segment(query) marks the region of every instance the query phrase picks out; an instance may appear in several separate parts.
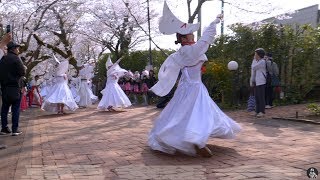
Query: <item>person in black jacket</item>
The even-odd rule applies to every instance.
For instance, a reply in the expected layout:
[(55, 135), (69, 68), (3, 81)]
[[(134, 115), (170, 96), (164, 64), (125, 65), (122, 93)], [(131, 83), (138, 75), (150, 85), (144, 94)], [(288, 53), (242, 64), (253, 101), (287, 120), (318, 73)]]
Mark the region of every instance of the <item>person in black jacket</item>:
[(8, 54), (1, 59), (0, 64), (0, 78), (2, 97), (3, 102), (1, 112), (1, 122), (2, 128), (0, 134), (10, 134), (11, 132), (7, 125), (8, 125), (8, 112), (11, 105), (12, 112), (12, 136), (16, 136), (22, 133), (18, 128), (19, 126), (20, 104), (21, 98), (21, 79), (25, 74), (25, 68), (21, 60), (18, 55), (19, 53), (19, 49), (20, 45), (13, 42), (9, 42), (7, 46)]
[[(6, 53), (7, 47), (6, 47), (9, 42), (10, 42), (12, 38), (12, 34), (10, 33), (6, 33), (8, 34), (4, 35), (0, 41), (0, 61), (2, 58)], [(5, 144), (1, 144), (1, 141), (0, 144), (0, 149), (6, 149), (7, 146)], [(0, 96), (2, 96), (1, 94), (1, 90), (0, 92)], [(1, 104), (2, 104), (2, 100), (0, 103)]]
[[(149, 90), (153, 85), (155, 85), (157, 81), (157, 80), (154, 73), (154, 70), (149, 70), (149, 75), (145, 81), (146, 81), (146, 84)], [(147, 93), (147, 99), (150, 101), (147, 103), (152, 104), (156, 96), (154, 93), (150, 92)]]

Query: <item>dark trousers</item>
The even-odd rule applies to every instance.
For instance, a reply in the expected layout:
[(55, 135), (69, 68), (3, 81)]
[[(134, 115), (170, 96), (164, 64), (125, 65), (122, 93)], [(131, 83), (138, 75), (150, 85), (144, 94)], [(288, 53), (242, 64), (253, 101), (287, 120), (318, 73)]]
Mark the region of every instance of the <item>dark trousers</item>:
[(7, 102), (2, 98), (1, 118), (1, 120), (2, 128), (3, 128), (7, 127), (8, 123), (8, 114), (10, 106), (11, 106), (12, 116), (12, 132), (16, 132), (18, 129), (19, 124), (20, 108), (21, 96), (20, 99), (15, 101), (16, 102), (10, 103)]
[(156, 106), (158, 108), (164, 108), (167, 104), (172, 98), (174, 94), (175, 90), (174, 87), (166, 96), (160, 97), (159, 101)]
[(255, 93), (256, 109), (256, 113), (261, 113), (259, 112), (265, 113), (265, 88), (266, 90), (265, 85), (260, 85), (255, 87)]
[(272, 106), (273, 104), (273, 87), (271, 85), (267, 85), (269, 86), (266, 86), (266, 90), (265, 95), (266, 93), (265, 99), (266, 105)]

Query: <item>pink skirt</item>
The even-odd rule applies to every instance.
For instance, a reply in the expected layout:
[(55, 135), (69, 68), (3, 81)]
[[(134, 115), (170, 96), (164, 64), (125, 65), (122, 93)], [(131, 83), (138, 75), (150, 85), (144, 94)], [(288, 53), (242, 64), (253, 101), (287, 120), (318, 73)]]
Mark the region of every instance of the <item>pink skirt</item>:
[(141, 92), (147, 92), (149, 89), (146, 83), (143, 83), (141, 87)]
[(124, 88), (125, 91), (132, 91), (132, 88), (130, 82), (126, 82), (128, 83), (125, 83)]
[(133, 92), (138, 93), (140, 93), (139, 86), (140, 85), (136, 84), (133, 86)]

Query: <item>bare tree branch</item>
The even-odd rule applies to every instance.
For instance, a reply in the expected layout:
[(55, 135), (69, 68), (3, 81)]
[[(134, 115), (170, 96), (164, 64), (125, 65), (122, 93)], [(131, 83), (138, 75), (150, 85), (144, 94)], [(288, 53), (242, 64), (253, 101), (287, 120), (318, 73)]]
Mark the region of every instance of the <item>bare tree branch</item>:
[[(140, 24), (137, 19), (133, 14), (129, 8), (127, 7), (128, 10), (130, 14), (134, 19), (140, 29), (148, 36), (149, 36), (148, 32), (145, 30), (143, 28)], [(150, 38), (153, 44), (166, 56), (168, 56), (163, 50), (163, 49), (158, 46), (153, 40), (154, 39)], [(124, 3), (125, 3), (124, 0), (121, 1)]]

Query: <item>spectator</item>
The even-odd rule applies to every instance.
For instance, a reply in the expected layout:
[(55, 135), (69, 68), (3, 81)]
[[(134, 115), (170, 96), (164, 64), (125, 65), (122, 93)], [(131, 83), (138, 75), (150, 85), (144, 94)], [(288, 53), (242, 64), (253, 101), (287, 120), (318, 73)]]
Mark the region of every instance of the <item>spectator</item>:
[(33, 80), (30, 82), (31, 90), (30, 90), (28, 95), (29, 99), (29, 106), (32, 107), (34, 105), (40, 107), (41, 107), (42, 103), (42, 101), (39, 88), (40, 83), (39, 80), (39, 75), (35, 75)]
[[(11, 41), (11, 33), (6, 34), (1, 40), (0, 43), (0, 59), (2, 59), (2, 58), (6, 53), (7, 49), (6, 45)], [(0, 149), (5, 149), (6, 147), (6, 145), (0, 143)], [(0, 105), (2, 105), (2, 97), (0, 100)], [(0, 90), (0, 92), (0, 97), (2, 94)]]
[(11, 105), (12, 115), (12, 136), (16, 136), (21, 134), (22, 132), (18, 129), (19, 125), (20, 106), (21, 96), (21, 89), (20, 85), (21, 79), (25, 74), (25, 68), (21, 60), (18, 55), (19, 53), (19, 49), (20, 45), (15, 43), (11, 41), (7, 44), (8, 54), (1, 59), (0, 66), (0, 79), (2, 95), (2, 100), (3, 102), (1, 112), (1, 121), (2, 125), (1, 134), (10, 134), (11, 132), (7, 125), (8, 125), (8, 116), (9, 108)]
[(143, 98), (143, 105), (146, 106), (148, 105), (148, 100), (147, 96), (149, 88), (148, 88), (147, 84), (147, 80), (149, 75), (149, 71), (145, 70), (141, 72), (141, 78), (140, 76), (141, 80), (140, 78), (141, 82), (141, 86), (140, 90)]
[[(149, 70), (149, 75), (147, 79), (146, 78), (146, 83), (149, 90), (153, 85), (155, 85), (157, 81), (157, 80), (154, 73), (154, 70)], [(150, 92), (148, 92), (147, 95), (148, 101), (149, 99), (149, 104), (155, 103), (154, 102), (154, 98), (155, 100), (156, 95)]]
[(250, 85), (255, 88), (254, 89), (254, 94), (256, 103), (255, 112), (255, 116), (258, 117), (263, 117), (265, 114), (265, 96), (266, 76), (266, 64), (264, 59), (265, 53), (264, 49), (260, 48), (259, 48), (255, 50), (254, 59), (251, 66), (251, 72)]
[(267, 53), (265, 58), (266, 62), (266, 66), (267, 76), (269, 76), (269, 81), (267, 81), (266, 86), (266, 93), (265, 91), (266, 99), (266, 104), (265, 108), (268, 109), (272, 108), (273, 107), (274, 91), (274, 87), (279, 86), (279, 77), (278, 79), (279, 73), (279, 69), (276, 63), (274, 61), (273, 63), (272, 53)]
[(19, 87), (23, 87), (21, 89), (21, 98), (20, 107), (20, 111), (22, 111), (22, 112), (26, 110), (28, 108), (27, 95), (27, 81), (25, 77), (21, 78), (21, 86)]

